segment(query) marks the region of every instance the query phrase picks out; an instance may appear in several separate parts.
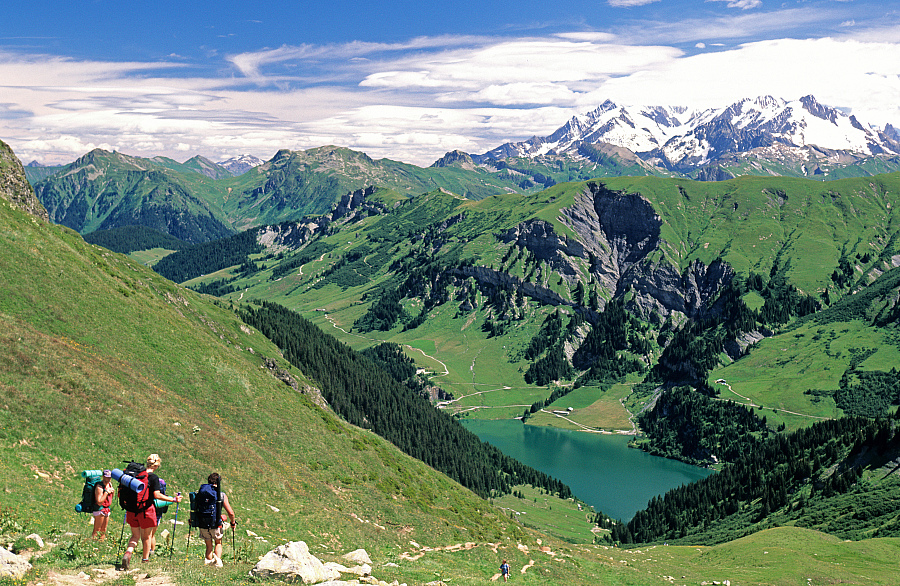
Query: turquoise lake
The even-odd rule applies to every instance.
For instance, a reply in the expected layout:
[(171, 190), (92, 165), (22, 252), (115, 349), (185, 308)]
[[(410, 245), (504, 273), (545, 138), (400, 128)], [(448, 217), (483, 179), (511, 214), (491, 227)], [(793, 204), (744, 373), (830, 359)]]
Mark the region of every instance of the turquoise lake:
[(567, 484), (578, 498), (614, 519), (629, 520), (653, 498), (679, 486), (707, 477), (712, 471), (673, 460), (650, 455), (641, 450), (627, 448), (628, 436), (578, 432), (523, 424), (517, 420), (472, 420), (462, 419), (462, 423), (481, 439), (495, 446), (508, 455)]

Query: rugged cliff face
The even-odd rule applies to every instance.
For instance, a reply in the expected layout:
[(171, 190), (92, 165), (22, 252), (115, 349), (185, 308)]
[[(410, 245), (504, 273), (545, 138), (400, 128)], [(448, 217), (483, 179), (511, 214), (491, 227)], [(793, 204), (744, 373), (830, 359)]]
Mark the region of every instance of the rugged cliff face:
[(317, 233), (326, 229), (333, 222), (345, 223), (354, 221), (368, 213), (382, 213), (386, 211), (386, 206), (379, 202), (369, 200), (370, 196), (375, 193), (375, 187), (368, 187), (348, 193), (333, 205), (330, 213), (314, 219), (308, 219), (297, 222), (285, 222), (260, 228), (257, 234), (257, 242), (276, 252), (283, 250), (299, 248)]
[(37, 198), (32, 187), (26, 178), (24, 167), (8, 145), (0, 140), (0, 197), (10, 202), (15, 206), (48, 222), (49, 216), (47, 211)]
[[(576, 200), (574, 205), (563, 210), (562, 222), (577, 234), (576, 238), (558, 234), (550, 223), (540, 220), (525, 222), (499, 235), (501, 241), (527, 248), (539, 259), (547, 262), (574, 287), (575, 281), (593, 279), (615, 298), (632, 291), (629, 309), (658, 324), (673, 316), (698, 317), (711, 310), (709, 303), (734, 276), (734, 269), (719, 260), (708, 266), (696, 260), (683, 271), (666, 260), (663, 254), (655, 254), (663, 243), (660, 236), (662, 221), (648, 200), (639, 194), (613, 191), (597, 182), (590, 182)], [(589, 275), (582, 273), (586, 264)]]
[(506, 244), (515, 243), (518, 247), (527, 249), (534, 254), (537, 259), (547, 262), (553, 270), (572, 284), (579, 279), (579, 272), (573, 258), (587, 258), (586, 250), (582, 242), (557, 234), (552, 225), (542, 220), (528, 220), (498, 235), (499, 240)]

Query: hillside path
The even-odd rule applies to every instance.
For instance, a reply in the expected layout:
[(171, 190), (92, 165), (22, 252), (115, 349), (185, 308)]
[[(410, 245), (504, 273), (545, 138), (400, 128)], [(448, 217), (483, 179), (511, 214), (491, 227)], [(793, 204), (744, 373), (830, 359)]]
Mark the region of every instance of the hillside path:
[[(442, 361), (428, 354), (423, 350), (414, 347), (404, 343), (403, 346), (411, 351), (415, 351), (420, 353), (424, 356), (440, 364), (444, 371), (443, 373), (436, 373), (436, 376), (444, 376), (450, 373), (449, 372), (447, 365)], [(325, 317), (332, 325), (336, 329), (338, 329), (348, 335), (354, 336), (372, 342), (383, 342), (380, 339), (367, 337), (360, 334), (356, 334), (346, 330), (337, 324), (335, 320), (329, 314), (325, 313)]]
[(64, 574), (52, 570), (48, 571), (46, 584), (53, 586), (85, 586), (111, 580), (121, 580), (123, 576), (127, 576), (134, 580), (135, 586), (177, 586), (174, 581), (168, 574), (153, 572), (149, 573), (145, 570), (135, 569), (125, 572), (109, 569), (95, 569), (89, 570), (91, 574), (83, 572), (76, 574)]
[[(719, 384), (727, 387), (733, 394), (747, 402), (745, 406), (762, 409), (765, 409), (759, 405), (753, 403), (751, 399), (736, 392), (729, 383), (725, 382)], [(831, 419), (828, 417), (814, 416), (812, 415), (801, 413), (779, 408), (778, 411), (802, 417), (820, 420), (826, 420)], [(716, 400), (729, 400), (720, 397)]]

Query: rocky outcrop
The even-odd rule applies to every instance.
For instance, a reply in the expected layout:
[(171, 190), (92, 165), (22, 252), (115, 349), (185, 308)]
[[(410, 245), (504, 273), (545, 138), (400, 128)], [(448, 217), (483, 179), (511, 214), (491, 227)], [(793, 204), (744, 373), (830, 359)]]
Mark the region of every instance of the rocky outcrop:
[(725, 352), (734, 360), (744, 355), (749, 347), (765, 338), (768, 335), (772, 335), (772, 332), (765, 330), (757, 331), (742, 333), (734, 340), (726, 340), (724, 348)]
[(322, 216), (305, 218), (296, 222), (284, 222), (280, 224), (260, 227), (257, 233), (257, 242), (274, 252), (298, 249), (315, 235), (325, 230), (331, 223), (352, 221), (358, 218), (363, 214), (384, 213), (388, 209), (383, 203), (367, 199), (375, 193), (376, 187), (368, 187), (345, 194), (338, 202), (333, 205), (330, 213)]
[(557, 234), (550, 223), (542, 220), (530, 220), (519, 224), (508, 230), (498, 235), (499, 240), (506, 244), (515, 243), (518, 247), (527, 249), (534, 254), (537, 259), (547, 262), (553, 270), (571, 282), (578, 280), (578, 273), (571, 257), (585, 257), (585, 247), (576, 240)]
[(300, 247), (312, 237), (320, 226), (317, 222), (310, 221), (288, 222), (277, 225), (260, 227), (255, 240), (261, 245), (276, 253), (286, 250), (292, 250)]
[(373, 185), (365, 188), (354, 191), (343, 196), (340, 201), (334, 204), (330, 217), (332, 222), (337, 221), (349, 215), (353, 212), (366, 211), (382, 212), (386, 211), (386, 206), (378, 202), (370, 201), (368, 198), (374, 194), (376, 189)]
[(457, 150), (446, 153), (446, 154), (431, 165), (431, 168), (438, 168), (456, 166), (467, 170), (471, 170), (475, 169), (476, 165), (472, 158), (468, 153)]
[[(579, 236), (590, 265), (591, 276), (616, 298), (633, 291), (628, 307), (646, 319), (657, 322), (663, 321), (675, 313), (697, 318), (718, 293), (734, 276), (734, 271), (725, 262), (717, 261), (708, 266), (696, 260), (683, 272), (666, 260), (660, 249), (663, 242), (660, 236), (662, 221), (650, 202), (640, 194), (611, 191), (599, 182), (589, 182), (584, 192), (576, 197), (574, 205), (564, 209), (561, 220)], [(566, 251), (578, 251), (577, 247), (567, 246)]]
[(302, 393), (308, 395), (315, 404), (325, 409), (327, 404), (319, 389), (310, 386), (305, 384), (300, 384), (290, 373), (279, 366), (275, 360), (263, 357), (263, 368), (267, 369), (274, 377), (290, 387), (294, 390)]
[(45, 208), (38, 199), (32, 187), (26, 177), (23, 165), (15, 155), (9, 146), (0, 140), (0, 198), (7, 200), (16, 207), (45, 221), (49, 221), (49, 214)]
[[(557, 233), (549, 222), (536, 219), (524, 222), (497, 235), (499, 241), (529, 250), (539, 260), (548, 263), (553, 271), (567, 280), (571, 289), (579, 281), (585, 282), (591, 278), (616, 299), (631, 291), (629, 309), (654, 322), (661, 323), (674, 314), (695, 319), (716, 310), (709, 303), (735, 275), (731, 267), (720, 260), (707, 265), (695, 260), (683, 271), (668, 261), (661, 250), (663, 242), (661, 235), (662, 221), (650, 202), (640, 194), (611, 191), (599, 182), (588, 182), (584, 191), (576, 197), (573, 205), (563, 209), (560, 220), (578, 236), (573, 237)], [(574, 305), (554, 291), (486, 267), (463, 267), (454, 271), (455, 275), (472, 277), (481, 283), (520, 290), (527, 296), (552, 305)], [(596, 314), (584, 310), (585, 317), (593, 322)], [(589, 275), (582, 273), (587, 263)]]
[(734, 278), (735, 272), (727, 263), (718, 260), (708, 265), (696, 260), (681, 274), (670, 264), (641, 263), (630, 267), (620, 282), (617, 296), (627, 290), (634, 291), (634, 296), (628, 306), (646, 319), (656, 321), (660, 317), (669, 317), (674, 311), (690, 318), (706, 317), (715, 313), (715, 307), (710, 307), (709, 302), (717, 296), (720, 290)]
[[(562, 305), (575, 306), (572, 302), (565, 299), (554, 291), (512, 275), (482, 266), (464, 266), (449, 270), (454, 277), (472, 278), (481, 285), (487, 285), (492, 287), (507, 288), (513, 290), (521, 290), (524, 295), (545, 304), (555, 306)], [(583, 307), (577, 308), (589, 322), (596, 323), (597, 313)], [(470, 304), (467, 309), (463, 309), (470, 312), (473, 308)], [(460, 308), (466, 308), (466, 302)]]

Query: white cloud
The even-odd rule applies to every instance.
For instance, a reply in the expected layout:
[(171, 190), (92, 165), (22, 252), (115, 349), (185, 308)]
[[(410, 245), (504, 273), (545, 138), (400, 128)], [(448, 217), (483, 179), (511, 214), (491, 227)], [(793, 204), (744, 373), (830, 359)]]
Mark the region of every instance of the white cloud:
[(391, 62), (378, 64), (387, 69), (369, 74), (359, 86), (404, 91), (434, 88), (449, 92), (436, 96), (437, 100), (481, 102), (493, 95), (504, 97), (497, 105), (536, 103), (551, 104), (568, 95), (573, 96), (584, 87), (593, 87), (611, 76), (628, 74), (657, 63), (668, 61), (682, 54), (680, 50), (663, 46), (635, 46), (620, 44), (580, 42), (558, 39), (524, 39), (502, 42), (489, 46), (441, 52), (436, 55), (407, 57)]
[(624, 103), (657, 103), (662, 102), (706, 106), (723, 105), (744, 97), (770, 94), (787, 99), (794, 99), (811, 93), (828, 105), (853, 107), (872, 116), (877, 123), (900, 119), (900, 112), (897, 105), (900, 100), (900, 64), (896, 57), (900, 52), (900, 43), (867, 43), (858, 41), (824, 38), (815, 40), (801, 40), (787, 39), (749, 43), (731, 50), (695, 55), (672, 61), (659, 67), (645, 69), (633, 75), (610, 80), (598, 89), (597, 97), (606, 96)]
[(709, 1), (727, 2), (727, 6), (730, 8), (737, 8), (745, 10), (760, 7), (762, 4), (762, 0), (706, 0)]

